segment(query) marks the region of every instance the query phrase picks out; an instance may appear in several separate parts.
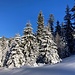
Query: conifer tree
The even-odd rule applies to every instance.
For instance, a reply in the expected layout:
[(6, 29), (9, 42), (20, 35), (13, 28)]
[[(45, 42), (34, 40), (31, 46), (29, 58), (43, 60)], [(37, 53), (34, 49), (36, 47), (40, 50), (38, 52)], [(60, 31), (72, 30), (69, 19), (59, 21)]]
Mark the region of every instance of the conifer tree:
[[(51, 31), (50, 28), (48, 28), (48, 26), (44, 28), (43, 33), (42, 33), (41, 44), (40, 44), (40, 48), (39, 48), (39, 57), (38, 57), (38, 61), (37, 61), (38, 63), (41, 62), (41, 63), (46, 63), (46, 64), (54, 64), (58, 62), (60, 62), (60, 59), (57, 51), (57, 47), (54, 41), (52, 39), (53, 36), (52, 36), (52, 33), (50, 32)], [(49, 30), (50, 30), (50, 31)]]
[(71, 17), (72, 23), (73, 33), (72, 31), (73, 39), (73, 53), (75, 53), (75, 35), (74, 37), (75, 33), (75, 2), (74, 5), (71, 10), (72, 14)]
[(38, 16), (37, 25), (38, 23), (37, 30), (36, 40), (38, 44), (38, 46), (40, 49), (42, 35), (44, 27), (44, 18), (41, 10)]
[(36, 38), (33, 33), (32, 30), (32, 28), (30, 23), (31, 22), (27, 23), (25, 28), (24, 31), (24, 35), (22, 37), (22, 47), (24, 48), (23, 53), (26, 61), (25, 64), (32, 66), (34, 66), (36, 64), (36, 60), (38, 51), (38, 46), (37, 45)]
[(65, 33), (66, 31), (64, 27), (64, 23), (62, 23), (61, 28), (61, 37), (58, 33), (57, 31), (55, 38), (55, 41), (57, 45), (58, 51), (58, 55), (59, 53), (60, 58), (64, 58), (70, 56), (70, 53), (67, 41), (66, 40)]
[(37, 22), (38, 26), (37, 33), (37, 37), (41, 37), (42, 32), (44, 27), (44, 18), (41, 10), (38, 16), (38, 21)]
[(20, 37), (21, 36), (17, 35), (11, 40), (10, 47), (10, 51), (7, 52), (7, 54), (4, 66), (8, 67), (9, 68), (20, 67), (24, 65), (25, 65), (25, 61), (24, 56), (21, 49), (20, 48)]
[(73, 32), (72, 28), (72, 24), (70, 20), (71, 20), (71, 16), (69, 6), (67, 4), (66, 13), (66, 14), (64, 18), (65, 22), (64, 28), (65, 30), (65, 38), (66, 40), (71, 53), (72, 53), (73, 47), (73, 41), (72, 30)]
[(8, 43), (8, 39), (7, 39), (3, 36), (1, 39), (1, 46), (0, 44), (1, 48), (1, 54), (2, 54), (1, 58), (2, 66), (3, 66), (6, 55), (6, 54), (9, 49)]

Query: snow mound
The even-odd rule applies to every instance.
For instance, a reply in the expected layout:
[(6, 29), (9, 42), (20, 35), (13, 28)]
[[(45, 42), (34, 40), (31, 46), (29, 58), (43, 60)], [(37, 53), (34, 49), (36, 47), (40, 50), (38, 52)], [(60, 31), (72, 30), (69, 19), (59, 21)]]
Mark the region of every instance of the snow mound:
[[(75, 75), (75, 55), (72, 56), (64, 59), (62, 59), (64, 60), (60, 63), (53, 65), (46, 65), (38, 67), (34, 67), (24, 66), (20, 68), (8, 69), (4, 68), (6, 69), (2, 68), (0, 70), (0, 75)], [(35, 65), (36, 65), (36, 64), (35, 63)], [(40, 65), (40, 64), (39, 63), (39, 65)]]

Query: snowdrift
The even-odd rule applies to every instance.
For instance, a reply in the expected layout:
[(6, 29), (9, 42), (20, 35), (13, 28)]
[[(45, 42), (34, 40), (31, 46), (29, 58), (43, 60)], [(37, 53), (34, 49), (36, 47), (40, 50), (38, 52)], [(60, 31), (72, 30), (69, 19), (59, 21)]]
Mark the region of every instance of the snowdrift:
[(60, 63), (53, 65), (43, 65), (39, 67), (34, 67), (24, 66), (20, 68), (9, 69), (5, 68), (1, 68), (0, 71), (0, 75), (75, 75), (75, 55), (72, 56), (64, 59), (62, 59), (64, 60)]

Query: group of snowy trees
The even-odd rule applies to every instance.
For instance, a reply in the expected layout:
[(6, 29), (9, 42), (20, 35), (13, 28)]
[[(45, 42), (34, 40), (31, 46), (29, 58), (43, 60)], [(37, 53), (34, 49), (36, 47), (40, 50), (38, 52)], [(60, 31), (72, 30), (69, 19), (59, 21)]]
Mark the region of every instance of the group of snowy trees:
[[(20, 67), (25, 65), (34, 66), (38, 65), (38, 63), (50, 64), (54, 64), (60, 62), (61, 60), (61, 58), (63, 58), (75, 53), (75, 25), (74, 27), (75, 21), (73, 22), (73, 21), (75, 18), (75, 5), (70, 11), (69, 6), (67, 6), (66, 10), (66, 14), (64, 18), (65, 22), (64, 24), (63, 22), (61, 26), (58, 20), (57, 22), (55, 31), (54, 29), (53, 31), (54, 27), (53, 29), (54, 21), (54, 17), (51, 13), (49, 20), (48, 19), (48, 23), (45, 27), (44, 23), (44, 19), (43, 15), (41, 11), (40, 12), (38, 16), (37, 25), (38, 23), (37, 31), (35, 35), (32, 30), (34, 29), (31, 27), (31, 23), (29, 22), (27, 23), (25, 28), (24, 29), (23, 35), (21, 37), (18, 33), (15, 37), (11, 38), (8, 39), (4, 37), (0, 38), (0, 67), (8, 67), (6, 68)], [(73, 12), (72, 16), (71, 13), (71, 12)], [(72, 21), (73, 23), (71, 23)]]

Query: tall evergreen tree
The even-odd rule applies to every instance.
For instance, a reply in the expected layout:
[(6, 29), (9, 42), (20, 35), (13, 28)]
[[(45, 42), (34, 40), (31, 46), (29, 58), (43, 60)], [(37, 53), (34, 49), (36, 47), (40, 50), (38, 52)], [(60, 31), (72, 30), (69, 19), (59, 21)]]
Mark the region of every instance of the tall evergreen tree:
[(10, 45), (10, 49), (7, 53), (4, 65), (5, 66), (9, 68), (20, 67), (25, 65), (25, 61), (24, 56), (21, 49), (20, 48), (20, 36), (16, 35), (11, 41)]
[(65, 35), (67, 43), (71, 53), (72, 53), (73, 47), (73, 41), (72, 30), (73, 32), (72, 28), (72, 24), (70, 20), (71, 20), (71, 16), (69, 6), (67, 4), (66, 13), (66, 14), (64, 18), (65, 22), (64, 28), (65, 30)]
[(36, 40), (36, 38), (33, 33), (32, 30), (31, 24), (29, 23), (27, 23), (25, 28), (24, 31), (24, 35), (22, 37), (22, 47), (24, 48), (23, 52), (26, 62), (24, 62), (28, 65), (33, 66), (36, 64), (36, 60), (38, 53), (38, 48)]
[[(55, 43), (52, 38), (53, 37), (51, 31), (50, 33), (51, 30), (47, 27), (49, 26), (45, 27), (43, 30), (43, 33), (40, 35), (42, 35), (41, 42), (39, 50), (39, 55), (37, 63), (38, 62), (49, 64), (54, 64), (61, 61), (60, 60), (57, 50), (57, 47)], [(49, 32), (49, 30), (50, 30), (50, 31)]]
[(42, 35), (44, 27), (44, 18), (41, 10), (38, 16), (37, 25), (38, 23), (37, 30), (37, 35), (36, 36), (37, 42), (39, 46), (40, 47)]
[(65, 33), (64, 24), (62, 22), (61, 31), (61, 36), (57, 33), (55, 37), (55, 41), (57, 45), (59, 56), (62, 58), (69, 56), (70, 54), (69, 48), (66, 40)]
[(44, 26), (44, 18), (41, 10), (38, 16), (38, 18), (37, 25), (38, 23), (37, 35), (38, 37), (42, 37), (41, 36)]
[(73, 38), (73, 51), (75, 54), (75, 2), (74, 5), (71, 10), (72, 14), (71, 18), (72, 20), (73, 33), (72, 31)]

